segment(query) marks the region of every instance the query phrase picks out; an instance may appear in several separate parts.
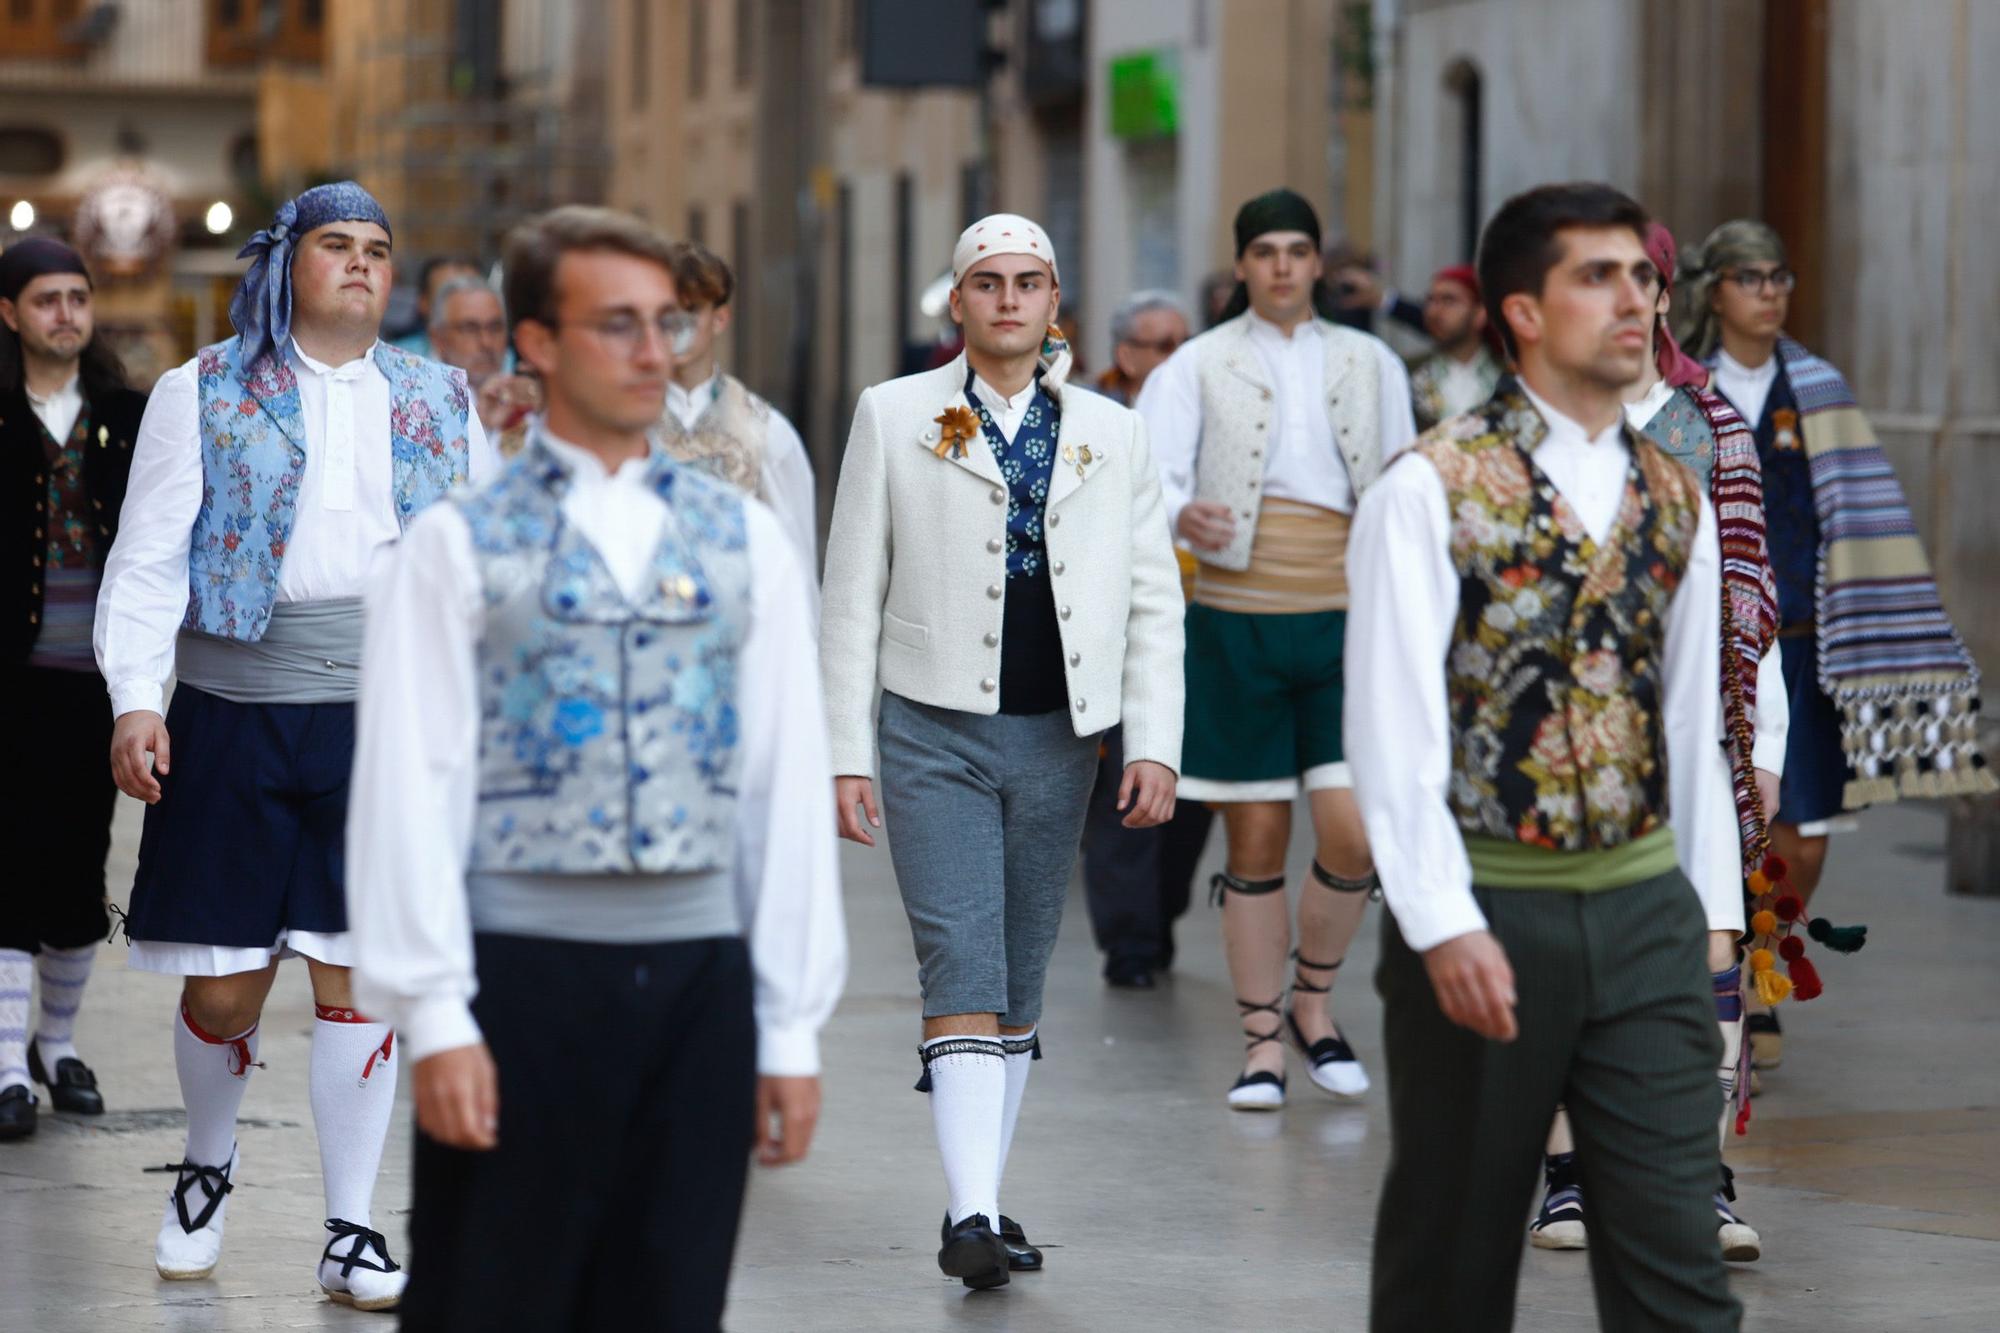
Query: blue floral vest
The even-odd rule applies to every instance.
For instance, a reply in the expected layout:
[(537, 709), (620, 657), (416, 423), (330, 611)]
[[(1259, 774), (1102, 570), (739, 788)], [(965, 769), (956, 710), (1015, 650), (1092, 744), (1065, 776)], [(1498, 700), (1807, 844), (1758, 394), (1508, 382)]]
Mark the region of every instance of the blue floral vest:
[(491, 486), (452, 497), (467, 519), (484, 592), (485, 620), (478, 653), (480, 724), (479, 792), (470, 866), (474, 871), (552, 873), (682, 873), (728, 869), (734, 862), (736, 793), (740, 763), (736, 678), (752, 583), (741, 494), (656, 452), (648, 480), (670, 509), (639, 601), (627, 602), (597, 551), (560, 513), (570, 469), (537, 439), (512, 461)]
[[(307, 436), (295, 372), (286, 359), (269, 353), (242, 367), (240, 337), (202, 349), (197, 362), (203, 497), (194, 525), (189, 558), (190, 594), (184, 625), (211, 635), (253, 642), (263, 637), (276, 596), (281, 566), (293, 528)], [(380, 342), (373, 357), (390, 385), (394, 501), (402, 525), (469, 475), (469, 395), (463, 372)]]

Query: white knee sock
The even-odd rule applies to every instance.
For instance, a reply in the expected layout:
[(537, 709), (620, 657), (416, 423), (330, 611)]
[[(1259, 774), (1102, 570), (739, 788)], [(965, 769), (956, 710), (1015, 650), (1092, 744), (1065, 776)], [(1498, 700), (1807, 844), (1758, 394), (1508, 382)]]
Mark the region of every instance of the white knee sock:
[(44, 946), (35, 961), (40, 985), (39, 1010), (34, 1039), (44, 1067), (53, 1078), (57, 1061), (78, 1056), (73, 1038), (76, 1020), (98, 950), (94, 943), (76, 948), (60, 949)]
[(320, 1005), (312, 1039), (309, 1092), (321, 1158), (328, 1217), (371, 1226), (372, 1195), (393, 1110), (397, 1079), (393, 1034), (388, 1024), (371, 1021), (350, 1010)]
[(185, 1159), (198, 1165), (228, 1166), (234, 1150), (236, 1119), (251, 1070), (257, 1066), (258, 1026), (228, 1038), (206, 1033), (196, 1025), (183, 1002), (175, 1023), (175, 1061), (187, 1118)]
[(1025, 1089), (1033, 1063), (1037, 1029), (1031, 1028), (1027, 1033), (1016, 1036), (1003, 1036), (1001, 1040), (1005, 1051), (1006, 1077), (998, 1172), (995, 1183), (1003, 1181)]
[(994, 1038), (940, 1037), (922, 1043), (932, 1084), (930, 1096), (934, 1125), (947, 1184), (949, 1214), (954, 1224), (975, 1213), (982, 1214), (997, 1228), (999, 1174), (1008, 1079), (1006, 1058), (1000, 1041)]
[(26, 1063), (27, 1024), (32, 974), (31, 956), (24, 951), (0, 950), (0, 1091), (12, 1086), (29, 1086), (30, 1078)]

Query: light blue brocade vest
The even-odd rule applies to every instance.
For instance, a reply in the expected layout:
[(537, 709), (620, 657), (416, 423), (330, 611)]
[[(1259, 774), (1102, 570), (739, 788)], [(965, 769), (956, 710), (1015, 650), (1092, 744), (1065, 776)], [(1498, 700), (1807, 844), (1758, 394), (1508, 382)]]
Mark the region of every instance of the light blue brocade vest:
[[(203, 480), (202, 504), (194, 523), (189, 558), (190, 594), (184, 625), (208, 634), (250, 642), (260, 640), (269, 622), (305, 465), (307, 436), (295, 372), (286, 358), (268, 354), (242, 367), (240, 337), (202, 349), (197, 358), (198, 414)], [(378, 342), (373, 359), (389, 383), (393, 489), (398, 522), (402, 525), (469, 475), (469, 394), (463, 372)]]
[(741, 495), (655, 452), (647, 479), (669, 508), (643, 592), (628, 603), (598, 552), (561, 514), (569, 467), (536, 439), (486, 489), (454, 496), (468, 522), (484, 591), (485, 620), (477, 659), (480, 717), (479, 796), (469, 868), (476, 872), (687, 874), (733, 868), (739, 751), (736, 679), (751, 580)]

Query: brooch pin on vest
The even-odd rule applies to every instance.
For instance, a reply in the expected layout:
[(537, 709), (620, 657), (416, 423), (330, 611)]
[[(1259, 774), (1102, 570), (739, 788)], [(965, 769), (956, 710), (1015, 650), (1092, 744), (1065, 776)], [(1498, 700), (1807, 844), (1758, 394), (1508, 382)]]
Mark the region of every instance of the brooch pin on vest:
[(1075, 465), (1076, 472), (1080, 479), (1085, 475), (1085, 469), (1093, 460), (1093, 450), (1087, 445), (1075, 446), (1065, 445), (1062, 452), (1064, 461)]
[(933, 422), (939, 427), (939, 437), (933, 451), (938, 458), (964, 458), (968, 441), (980, 430), (979, 420), (969, 408), (958, 404), (946, 408)]
[(1798, 422), (1798, 414), (1796, 410), (1788, 408), (1774, 411), (1773, 415), (1774, 437), (1774, 449), (1784, 452), (1798, 452), (1802, 445), (1797, 430)]

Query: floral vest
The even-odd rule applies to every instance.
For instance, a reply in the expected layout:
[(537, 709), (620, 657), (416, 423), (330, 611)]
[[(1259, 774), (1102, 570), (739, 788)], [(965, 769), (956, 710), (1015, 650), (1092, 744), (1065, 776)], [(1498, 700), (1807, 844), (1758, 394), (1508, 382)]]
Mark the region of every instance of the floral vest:
[(664, 412), (659, 433), (667, 452), (676, 460), (695, 466), (749, 494), (761, 496), (762, 464), (771, 408), (733, 376), (717, 375), (715, 395), (690, 430), (671, 410)]
[(569, 468), (533, 436), (490, 487), (452, 497), (467, 520), (484, 593), (485, 620), (478, 651), (480, 730), (478, 797), (470, 867), (476, 871), (555, 873), (680, 873), (729, 869), (734, 863), (736, 793), (740, 763), (736, 686), (738, 654), (747, 628), (751, 575), (741, 494), (656, 453), (648, 481), (669, 507), (646, 586), (637, 602), (627, 601), (594, 546), (561, 515)]
[(1509, 394), (1447, 424), (1416, 447), (1442, 475), (1452, 519), (1451, 550), (1460, 578), (1459, 610), (1446, 668), (1455, 757), (1449, 799), (1462, 831), (1566, 852), (1616, 847), (1655, 830), (1667, 817), (1667, 753), (1662, 717), (1665, 631), (1671, 600), (1688, 564), (1699, 517), (1700, 492), (1691, 473), (1652, 443), (1626, 429), (1632, 460), (1618, 518), (1602, 546), (1591, 540), (1574, 511), (1531, 460), (1547, 428), (1525, 398)]
[[(240, 337), (201, 350), (197, 365), (203, 498), (193, 526), (189, 560), (190, 596), (184, 625), (212, 635), (251, 642), (261, 639), (271, 615), (306, 459), (307, 434), (295, 372), (285, 359), (267, 353), (245, 368), (239, 363)], [(399, 524), (408, 520), (469, 476), (469, 395), (463, 372), (378, 341), (373, 358), (391, 386), (390, 418), (394, 499)]]

